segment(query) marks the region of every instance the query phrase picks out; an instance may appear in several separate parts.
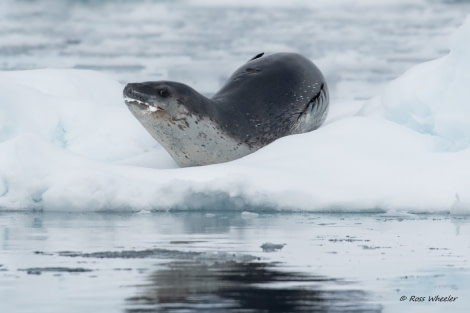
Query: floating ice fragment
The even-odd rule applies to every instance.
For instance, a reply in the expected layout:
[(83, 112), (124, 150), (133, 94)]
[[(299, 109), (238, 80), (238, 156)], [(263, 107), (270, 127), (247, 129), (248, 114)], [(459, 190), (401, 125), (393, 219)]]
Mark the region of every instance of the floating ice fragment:
[(260, 215), (257, 213), (247, 211), (243, 211), (241, 214), (241, 217), (244, 219), (249, 219), (256, 218)]
[(36, 268), (19, 269), (19, 271), (24, 271), (28, 273), (26, 274), (33, 275), (40, 275), (44, 272), (59, 273), (82, 273), (89, 272), (93, 271), (90, 269), (82, 268), (78, 268), (58, 267), (34, 267)]
[(265, 252), (274, 252), (278, 250), (280, 250), (287, 244), (283, 244), (267, 243), (263, 243), (261, 246), (262, 250)]

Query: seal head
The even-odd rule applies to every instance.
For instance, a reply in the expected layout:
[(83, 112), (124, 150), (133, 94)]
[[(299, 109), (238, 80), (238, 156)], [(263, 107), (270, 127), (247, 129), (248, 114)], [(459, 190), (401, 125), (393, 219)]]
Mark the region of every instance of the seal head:
[(128, 83), (124, 89), (124, 99), (130, 110), (148, 131), (170, 154), (180, 166), (204, 165), (224, 162), (236, 159), (253, 152), (283, 136), (311, 131), (319, 127), (326, 118), (329, 106), (327, 85), (319, 69), (309, 60), (299, 54), (289, 53), (279, 53), (268, 56), (257, 55), (234, 73), (223, 87), (210, 99), (200, 94), (189, 86), (177, 82), (163, 81), (136, 83)]

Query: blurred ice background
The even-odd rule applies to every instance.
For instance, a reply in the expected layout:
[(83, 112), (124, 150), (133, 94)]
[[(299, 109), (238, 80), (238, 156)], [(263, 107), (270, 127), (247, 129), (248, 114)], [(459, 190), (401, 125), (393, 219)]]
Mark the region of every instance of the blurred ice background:
[(110, 73), (121, 82), (166, 79), (186, 82), (205, 94), (214, 93), (235, 68), (259, 52), (297, 51), (314, 60), (326, 74), (334, 100), (367, 99), (377, 94), (385, 83), (398, 76), (411, 66), (443, 55), (448, 52), (448, 38), (470, 10), (469, 1), (407, 0), (386, 1), (363, 0), (356, 1), (340, 0), (295, 1), (199, 0), (178, 0), (174, 1), (140, 0), (133, 1), (117, 0), (94, 1), (52, 0), (3, 0), (0, 5), (0, 70), (11, 70), (45, 68), (67, 68), (92, 69)]

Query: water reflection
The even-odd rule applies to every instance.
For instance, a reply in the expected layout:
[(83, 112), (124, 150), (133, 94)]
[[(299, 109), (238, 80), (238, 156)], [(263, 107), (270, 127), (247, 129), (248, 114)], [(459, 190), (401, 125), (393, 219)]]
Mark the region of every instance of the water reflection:
[(284, 271), (274, 264), (257, 262), (243, 263), (232, 261), (221, 263), (207, 264), (195, 261), (180, 261), (170, 263), (164, 268), (156, 271), (149, 276), (149, 284), (142, 287), (138, 295), (127, 299), (127, 313), (152, 312), (302, 312), (382, 312), (381, 306), (370, 302), (367, 293), (361, 290), (351, 288), (351, 284), (342, 281), (320, 276), (315, 276)]

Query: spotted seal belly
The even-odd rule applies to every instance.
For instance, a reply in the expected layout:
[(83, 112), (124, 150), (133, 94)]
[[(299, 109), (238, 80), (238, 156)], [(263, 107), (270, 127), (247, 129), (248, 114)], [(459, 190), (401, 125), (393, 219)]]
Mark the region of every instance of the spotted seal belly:
[(123, 92), (125, 102), (133, 114), (145, 128), (170, 154), (181, 167), (213, 164), (234, 160), (254, 152), (277, 139), (285, 136), (312, 131), (320, 127), (326, 118), (329, 106), (329, 98), (327, 84), (320, 70), (308, 59), (297, 53), (277, 53), (266, 56), (259, 54), (235, 71), (226, 84), (211, 98), (207, 98), (185, 84), (168, 81), (158, 81), (127, 84)]

